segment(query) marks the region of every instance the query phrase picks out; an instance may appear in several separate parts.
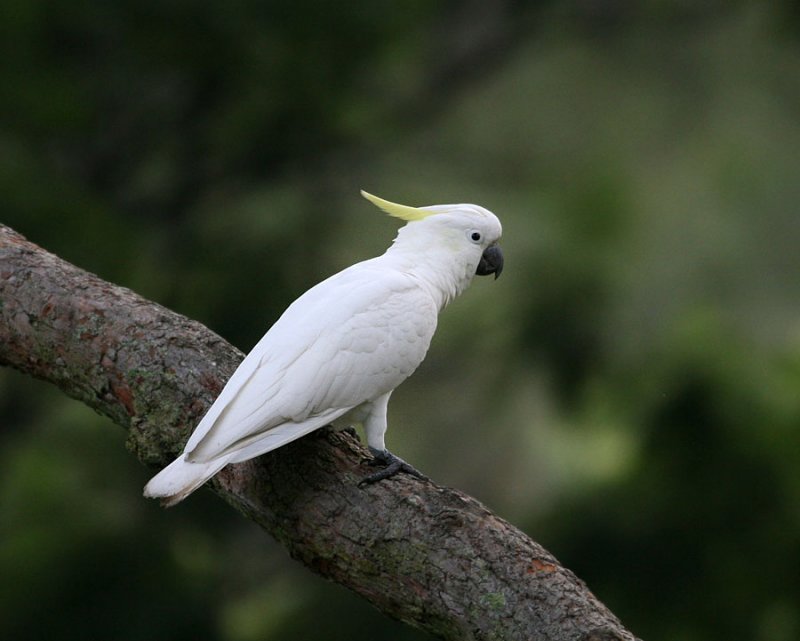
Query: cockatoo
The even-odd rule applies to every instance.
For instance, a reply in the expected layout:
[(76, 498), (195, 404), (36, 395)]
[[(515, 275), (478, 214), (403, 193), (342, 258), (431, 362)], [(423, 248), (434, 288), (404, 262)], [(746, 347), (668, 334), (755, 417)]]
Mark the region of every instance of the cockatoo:
[(414, 372), (425, 357), (437, 325), (438, 312), (468, 287), (474, 275), (501, 275), (504, 257), (497, 243), (503, 230), (497, 216), (474, 203), (414, 207), (396, 204), (362, 191), (363, 196), (388, 214), (406, 222), (385, 254), (350, 266), (313, 287), (292, 303), (241, 363), (190, 437), (179, 457), (150, 480), (143, 491), (146, 497), (160, 497), (168, 507), (184, 499), (227, 465), (263, 455), (328, 424), (362, 424), (374, 464), (384, 468), (361, 481), (369, 484), (402, 471), (425, 478), (415, 469), (386, 449), (387, 405), (394, 389)]

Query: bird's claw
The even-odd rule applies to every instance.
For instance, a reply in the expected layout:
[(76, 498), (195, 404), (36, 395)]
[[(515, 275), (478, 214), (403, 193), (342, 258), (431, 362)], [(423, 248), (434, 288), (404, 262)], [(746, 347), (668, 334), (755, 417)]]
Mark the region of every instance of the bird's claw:
[(393, 476), (401, 472), (403, 472), (422, 480), (429, 480), (428, 477), (403, 460), (387, 450), (377, 451), (370, 448), (374, 457), (365, 463), (371, 467), (384, 466), (382, 469), (367, 476), (358, 483), (359, 487), (370, 485)]

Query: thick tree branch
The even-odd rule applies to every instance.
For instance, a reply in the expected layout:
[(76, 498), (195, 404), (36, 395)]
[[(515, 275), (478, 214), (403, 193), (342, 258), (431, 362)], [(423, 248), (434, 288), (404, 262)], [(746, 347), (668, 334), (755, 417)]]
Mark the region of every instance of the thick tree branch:
[[(445, 639), (626, 639), (634, 638), (577, 577), (534, 541), (465, 494), (404, 475), (363, 489), (358, 487), (367, 455), (353, 434), (322, 430), (257, 460), (228, 467), (210, 485), (232, 506), (262, 526), (308, 567), (362, 595), (385, 613)], [(162, 465), (173, 457), (241, 359), (241, 353), (205, 327), (62, 261), (0, 224), (0, 362), (47, 381), (128, 429), (131, 448), (148, 465)]]

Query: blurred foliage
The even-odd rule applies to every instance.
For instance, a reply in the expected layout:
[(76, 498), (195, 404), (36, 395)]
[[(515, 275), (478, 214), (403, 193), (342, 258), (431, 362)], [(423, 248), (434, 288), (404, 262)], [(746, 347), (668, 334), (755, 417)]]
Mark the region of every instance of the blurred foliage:
[[(342, 266), (382, 252), (396, 227), (356, 196), (359, 187), (408, 203), (477, 202), (494, 210), (505, 223), (506, 272), (495, 285), (481, 279), (443, 315), (430, 357), (393, 398), (389, 443), (439, 482), (463, 488), (524, 528), (577, 573), (641, 638), (788, 641), (800, 637), (800, 214), (800, 28), (795, 2), (369, 2), (128, 2), (8, 0), (0, 7), (0, 185), (3, 222), (68, 260), (205, 323), (247, 350), (296, 295)], [(384, 618), (354, 595), (309, 575), (263, 534), (203, 492), (168, 513), (139, 496), (148, 475), (124, 450), (124, 433), (46, 385), (4, 370), (0, 374), (0, 590), (0, 627), (10, 639), (217, 639), (221, 641), (421, 639), (427, 636)]]

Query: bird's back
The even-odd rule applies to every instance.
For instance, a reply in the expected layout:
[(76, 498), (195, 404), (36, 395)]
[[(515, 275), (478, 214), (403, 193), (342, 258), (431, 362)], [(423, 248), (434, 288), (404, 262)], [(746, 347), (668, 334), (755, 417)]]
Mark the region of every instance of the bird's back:
[(290, 306), (243, 361), (188, 442), (185, 451), (190, 461), (206, 461), (247, 447), (250, 459), (262, 439), (266, 452), (292, 439), (269, 437), (272, 430), (292, 437), (293, 425), (305, 433), (330, 422), (354, 408), (395, 388), (411, 374), (423, 360), (436, 327), (438, 309), (435, 303), (412, 276), (384, 266), (380, 257), (353, 266), (331, 277), (309, 290)]

